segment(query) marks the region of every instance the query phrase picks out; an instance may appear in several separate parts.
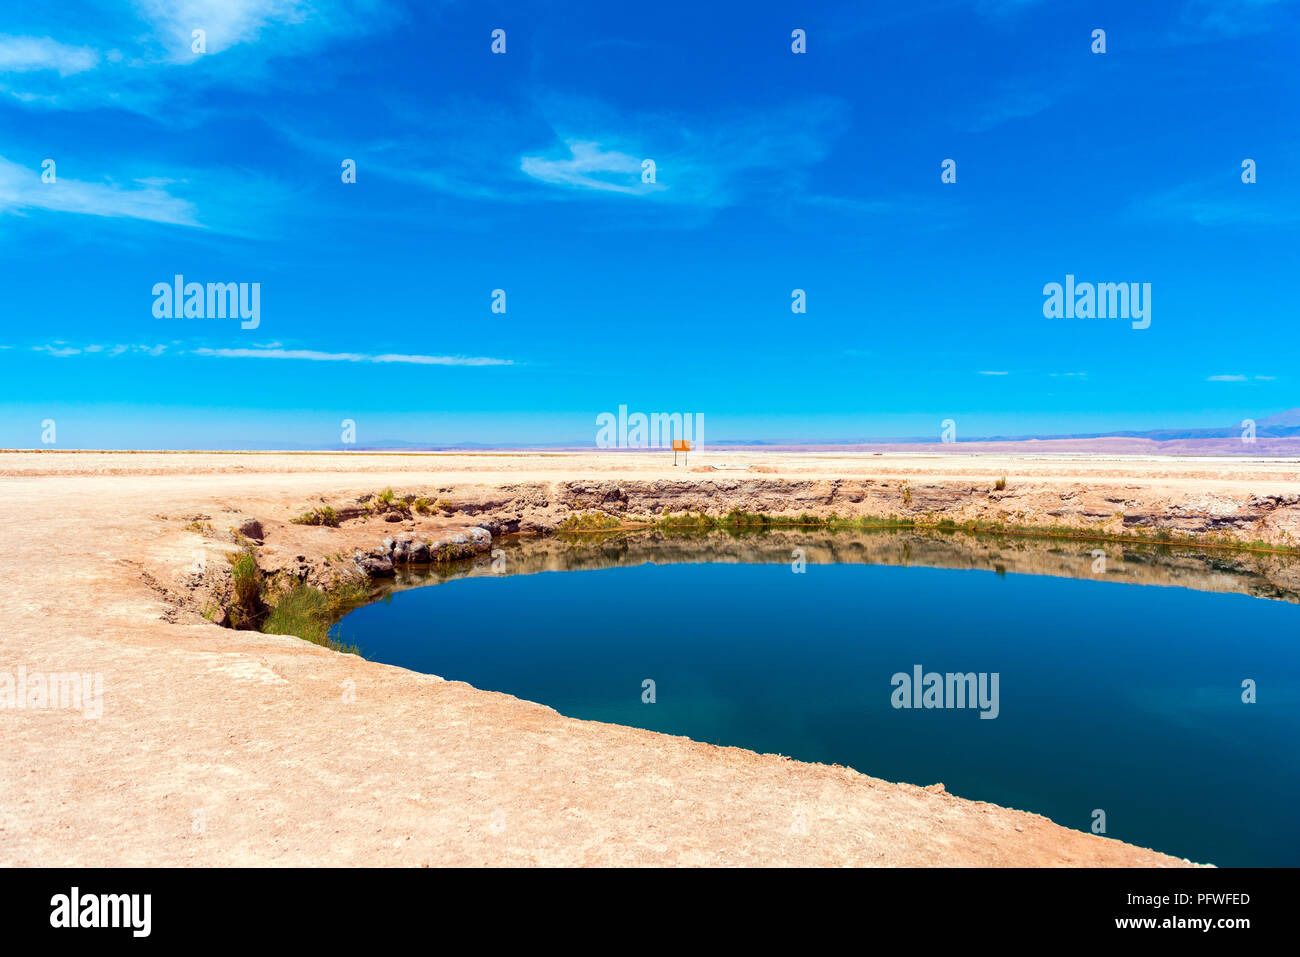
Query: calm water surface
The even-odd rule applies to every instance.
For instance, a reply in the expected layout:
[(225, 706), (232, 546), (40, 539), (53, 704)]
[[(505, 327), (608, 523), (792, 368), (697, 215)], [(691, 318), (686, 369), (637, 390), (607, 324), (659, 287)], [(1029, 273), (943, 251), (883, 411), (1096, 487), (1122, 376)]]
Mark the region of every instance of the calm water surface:
[[(334, 636), (359, 644), (366, 657), (542, 702), (569, 716), (630, 725), (812, 761), (843, 764), (880, 778), (926, 785), (941, 781), (956, 795), (1040, 813), (1067, 827), (1090, 830), (1096, 808), (1105, 811), (1107, 835), (1197, 861), (1228, 865), (1300, 864), (1300, 612), (1286, 567), (1257, 568), (1249, 558), (1107, 547), (1106, 571), (1098, 571), (1093, 546), (998, 542), (897, 532), (843, 537), (773, 533), (743, 540), (720, 534), (687, 541), (627, 535), (601, 541), (521, 543), (505, 550), (505, 575), (481, 560), (431, 578), (403, 577), (383, 600), (355, 610), (335, 626)], [(972, 709), (896, 709), (891, 703), (893, 674), (925, 671), (999, 673), (999, 715), (990, 721)], [(1258, 703), (1242, 703), (1242, 680), (1257, 682)], [(808, 563), (803, 574), (792, 571), (794, 548), (803, 548)], [(644, 679), (655, 681), (656, 703), (642, 703)]]

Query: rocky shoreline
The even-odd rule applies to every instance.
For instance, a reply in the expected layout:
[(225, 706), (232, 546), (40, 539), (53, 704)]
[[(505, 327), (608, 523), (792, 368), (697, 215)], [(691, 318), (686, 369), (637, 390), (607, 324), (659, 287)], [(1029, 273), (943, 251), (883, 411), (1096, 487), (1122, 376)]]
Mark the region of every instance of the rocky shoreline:
[[(204, 545), (228, 551), (241, 543), (252, 545), (275, 593), (300, 582), (327, 591), (388, 578), (402, 565), (443, 564), (491, 551), (494, 535), (549, 534), (576, 521), (654, 528), (668, 516), (709, 516), (721, 521), (731, 511), (772, 519), (773, 524), (851, 522), (868, 518), (923, 529), (962, 529), (1016, 536), (1070, 538), (1134, 548), (1143, 544), (1200, 546), (1238, 555), (1242, 549), (1300, 554), (1300, 493), (1203, 494), (1177, 498), (1136, 485), (1117, 490), (1076, 486), (1052, 487), (1023, 483), (1002, 488), (947, 481), (796, 481), (763, 477), (725, 479), (709, 478), (666, 481), (578, 481), (477, 486), (399, 487), (385, 506), (370, 492), (345, 503), (318, 501), (333, 517), (334, 525), (296, 524), (296, 515), (231, 516), (226, 537), (215, 531), (208, 516), (197, 516), (191, 525), (213, 528)], [(176, 605), (223, 624), (234, 592), (225, 562), (213, 561), (177, 589), (152, 581)], [(1279, 592), (1289, 593), (1296, 583), (1286, 563)]]
[(490, 549), (492, 534), (480, 527), (471, 527), (461, 531), (453, 532), (433, 540), (423, 539), (410, 533), (404, 533), (395, 538), (385, 538), (378, 547), (367, 553), (355, 551), (354, 558), (357, 568), (364, 574), (372, 578), (392, 577), (395, 566), (441, 563), (459, 560)]

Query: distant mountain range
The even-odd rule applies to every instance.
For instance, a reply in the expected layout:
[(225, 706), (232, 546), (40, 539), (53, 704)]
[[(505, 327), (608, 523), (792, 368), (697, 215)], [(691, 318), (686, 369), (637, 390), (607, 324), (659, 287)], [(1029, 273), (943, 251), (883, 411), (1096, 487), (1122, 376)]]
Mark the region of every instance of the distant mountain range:
[[(1044, 439), (1141, 438), (1157, 441), (1227, 438), (1240, 440), (1245, 427), (1239, 423), (1231, 426), (1218, 428), (1151, 430), (1141, 431), (1120, 431), (1090, 434), (1042, 436), (1022, 436), (1014, 438), (990, 438), (985, 441), (1021, 441), (1032, 438)], [(1255, 434), (1257, 438), (1289, 438), (1300, 437), (1300, 407), (1255, 420)]]
[[(956, 444), (964, 446), (977, 443), (1072, 442), (1114, 439), (1134, 439), (1157, 443), (1209, 440), (1230, 440), (1240, 444), (1246, 429), (1241, 423), (1223, 427), (1141, 430), (1122, 430), (1093, 433), (1065, 433), (1041, 435), (1001, 435), (963, 438)], [(1255, 439), (1300, 439), (1300, 408), (1294, 408), (1255, 420)], [(889, 446), (908, 445), (938, 445), (932, 436), (907, 438), (865, 438), (835, 442), (799, 443), (803, 445)], [(789, 447), (790, 443), (759, 440), (710, 440), (708, 444), (716, 446), (758, 446)]]
[[(1254, 442), (1242, 441), (1246, 430), (1240, 422), (1224, 427), (1113, 431), (1100, 433), (992, 436), (964, 438), (954, 444), (937, 443), (933, 437), (893, 438), (862, 438), (833, 441), (812, 441), (757, 439), (707, 439), (707, 448), (790, 450), (835, 449), (847, 451), (924, 451), (959, 452), (992, 451), (1092, 452), (1101, 453), (1251, 455), (1300, 455), (1300, 408), (1294, 408), (1255, 420)], [(263, 444), (257, 449), (291, 451), (482, 451), (494, 449), (531, 449), (591, 451), (594, 443), (493, 443), (469, 442), (438, 444), (391, 438), (359, 445), (320, 446), (301, 443)]]

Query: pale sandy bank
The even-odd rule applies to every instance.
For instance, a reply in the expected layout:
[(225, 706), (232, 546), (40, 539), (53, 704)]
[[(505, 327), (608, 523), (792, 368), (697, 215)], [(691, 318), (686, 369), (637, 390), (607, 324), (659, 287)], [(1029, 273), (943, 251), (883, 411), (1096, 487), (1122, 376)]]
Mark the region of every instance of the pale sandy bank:
[[(973, 489), (962, 507), (987, 507), (989, 481), (1005, 473), (1018, 512), (1074, 489), (1083, 509), (1177, 514), (1191, 530), (1199, 516), (1220, 531), (1235, 507), (1256, 538), (1293, 534), (1300, 469), (1295, 463), (1041, 460), (717, 454), (693, 457), (691, 472), (672, 468), (670, 455), (455, 455), (27, 454), (0, 454), (0, 573), (0, 671), (97, 673), (103, 676), (103, 717), (62, 710), (0, 710), (0, 863), (106, 865), (277, 864), (1180, 865), (1174, 858), (1057, 826), (1044, 818), (829, 767), (564, 717), (540, 705), (328, 651), (294, 638), (231, 631), (207, 622), (182, 599), (197, 562), (220, 562), (230, 522), (250, 515), (264, 522), (268, 565), (310, 564), (375, 538), (381, 526), (336, 530), (285, 524), (311, 504), (349, 501), (387, 486), (472, 503), (475, 508), (429, 519), (421, 528), (462, 528), (482, 523), (544, 524), (627, 482), (645, 483), (631, 498), (766, 500), (769, 495), (794, 496), (789, 508), (827, 509), (827, 494), (874, 507), (873, 495), (896, 495), (900, 481), (935, 508), (955, 488)], [(709, 463), (754, 467), (715, 471)]]

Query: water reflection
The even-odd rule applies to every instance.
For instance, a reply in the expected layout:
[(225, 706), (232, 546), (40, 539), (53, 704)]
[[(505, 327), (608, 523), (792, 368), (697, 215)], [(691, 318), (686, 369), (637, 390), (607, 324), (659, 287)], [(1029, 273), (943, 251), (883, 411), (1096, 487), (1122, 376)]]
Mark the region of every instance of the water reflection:
[(380, 585), (379, 594), (461, 578), (498, 574), (513, 575), (656, 564), (725, 563), (793, 563), (801, 556), (808, 564), (867, 564), (993, 571), (996, 575), (1016, 574), (1043, 575), (1240, 594), (1300, 603), (1300, 557), (1233, 550), (1206, 550), (1177, 546), (1072, 540), (901, 529), (827, 531), (823, 529), (770, 529), (762, 531), (685, 533), (660, 530), (502, 537), (492, 543), (496, 559), (487, 554), (446, 566), (400, 566), (394, 579)]

